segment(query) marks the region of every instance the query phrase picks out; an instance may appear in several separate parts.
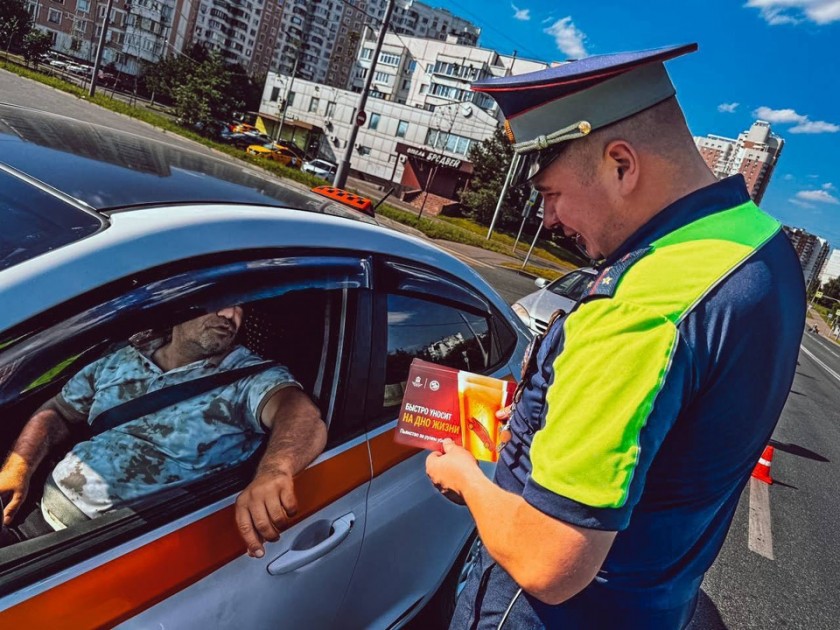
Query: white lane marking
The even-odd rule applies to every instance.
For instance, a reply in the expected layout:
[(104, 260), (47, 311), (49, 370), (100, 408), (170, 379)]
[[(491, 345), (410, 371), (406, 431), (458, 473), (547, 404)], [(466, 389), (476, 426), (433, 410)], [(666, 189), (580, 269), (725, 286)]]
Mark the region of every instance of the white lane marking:
[(820, 335), (819, 342), (820, 346), (826, 350), (834, 356), (840, 358), (840, 355), (836, 354), (827, 344), (835, 345), (833, 343), (821, 336)]
[(770, 504), (769, 495), (769, 485), (755, 478), (751, 478), (750, 483), (748, 548), (752, 551), (771, 560), (774, 560), (772, 541)]
[(825, 369), (829, 374), (839, 381), (840, 381), (840, 375), (829, 367), (819, 359), (810, 351), (801, 344), (801, 350), (819, 365)]

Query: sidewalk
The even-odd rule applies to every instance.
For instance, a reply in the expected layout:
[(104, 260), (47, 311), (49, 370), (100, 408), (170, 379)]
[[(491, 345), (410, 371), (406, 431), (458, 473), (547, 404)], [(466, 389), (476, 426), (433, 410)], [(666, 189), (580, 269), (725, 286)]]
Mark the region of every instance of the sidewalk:
[(823, 319), (819, 312), (815, 309), (813, 309), (809, 304), (806, 314), (806, 326), (809, 330), (812, 326), (816, 325), (820, 335), (837, 342), (832, 333), (832, 328)]

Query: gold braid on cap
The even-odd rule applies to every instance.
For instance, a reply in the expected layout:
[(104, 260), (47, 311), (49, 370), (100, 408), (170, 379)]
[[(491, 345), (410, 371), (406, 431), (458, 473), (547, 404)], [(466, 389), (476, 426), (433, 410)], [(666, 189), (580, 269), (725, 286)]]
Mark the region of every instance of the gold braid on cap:
[[(543, 150), (551, 146), (567, 140), (583, 137), (589, 134), (592, 130), (591, 124), (587, 121), (580, 121), (561, 129), (546, 135), (541, 135), (531, 140), (513, 144), (514, 153), (522, 154)], [(504, 125), (508, 126), (507, 121)]]
[(515, 137), (510, 125), (509, 121), (506, 119), (503, 126), (505, 135), (507, 138), (510, 144), (515, 144)]

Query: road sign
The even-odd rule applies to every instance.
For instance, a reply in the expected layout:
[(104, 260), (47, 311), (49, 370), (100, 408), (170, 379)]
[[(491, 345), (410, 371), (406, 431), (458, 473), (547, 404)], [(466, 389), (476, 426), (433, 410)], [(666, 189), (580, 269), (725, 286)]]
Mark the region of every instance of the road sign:
[(823, 297), (823, 292), (819, 291), (818, 290), (815, 294), (815, 299), (818, 299)]
[(367, 115), (365, 111), (360, 111), (357, 113), (356, 120), (356, 125), (358, 126), (362, 126), (365, 122), (367, 118)]

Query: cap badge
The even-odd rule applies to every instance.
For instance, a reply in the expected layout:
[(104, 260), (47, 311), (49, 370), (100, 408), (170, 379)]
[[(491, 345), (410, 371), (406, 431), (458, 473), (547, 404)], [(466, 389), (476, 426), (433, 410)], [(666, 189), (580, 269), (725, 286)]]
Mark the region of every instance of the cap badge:
[(592, 128), (591, 124), (587, 121), (581, 121), (578, 125), (578, 129), (581, 134), (585, 136), (591, 132)]

